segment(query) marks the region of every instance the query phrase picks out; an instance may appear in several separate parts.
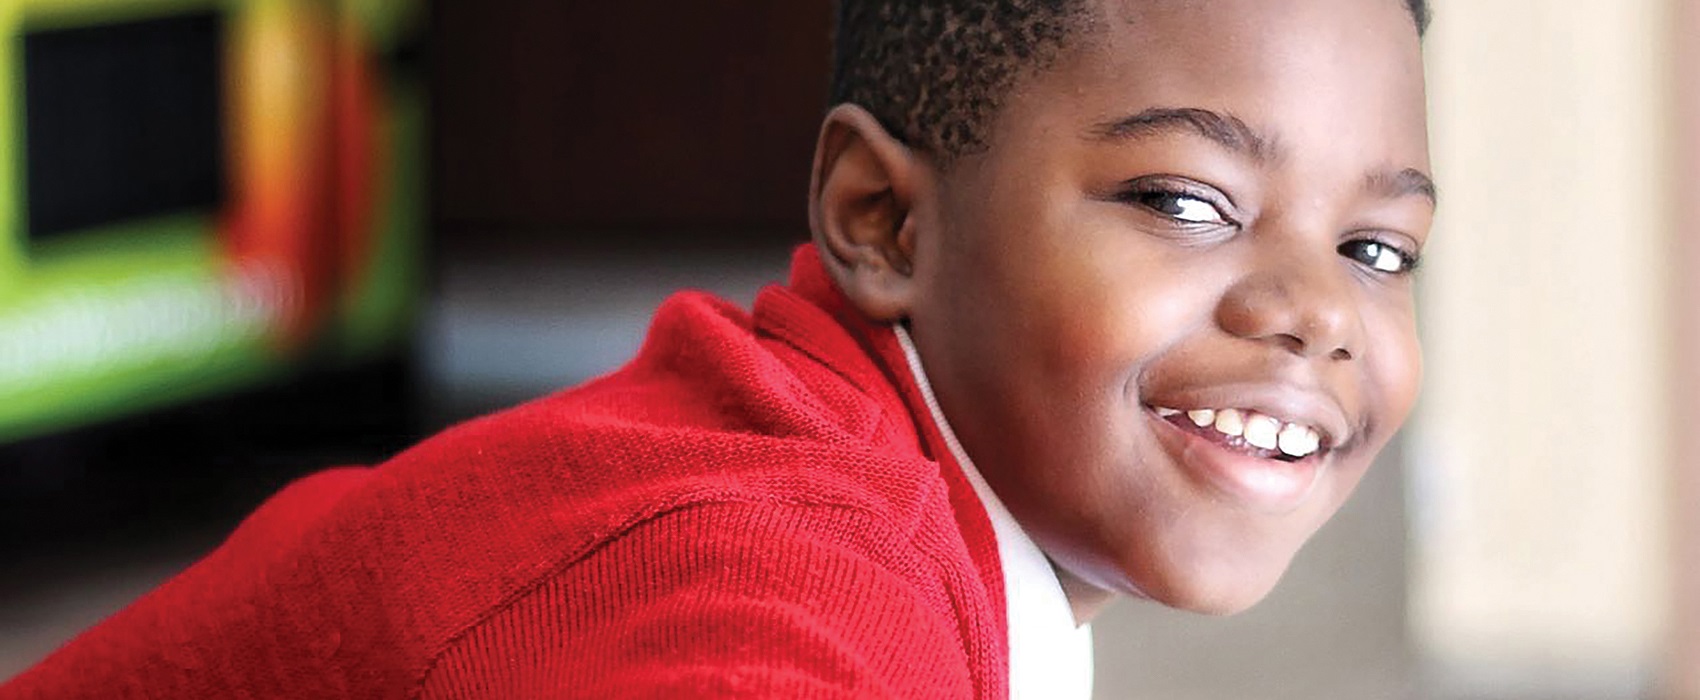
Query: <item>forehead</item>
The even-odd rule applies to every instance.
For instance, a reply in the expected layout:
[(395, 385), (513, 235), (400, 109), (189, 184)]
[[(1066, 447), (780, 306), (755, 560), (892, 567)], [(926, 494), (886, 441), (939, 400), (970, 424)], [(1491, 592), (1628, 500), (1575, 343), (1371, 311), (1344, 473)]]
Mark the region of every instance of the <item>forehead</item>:
[(1233, 114), (1290, 149), (1330, 145), (1333, 149), (1414, 167), (1428, 166), (1421, 46), (1414, 22), (1402, 0), (1087, 0), (1098, 6), (1092, 26), (1081, 31), (1050, 68), (1027, 77), (1011, 95), (993, 126), (993, 150), (1002, 143), (997, 134), (1009, 127), (1074, 130), (1151, 108), (1204, 108)]

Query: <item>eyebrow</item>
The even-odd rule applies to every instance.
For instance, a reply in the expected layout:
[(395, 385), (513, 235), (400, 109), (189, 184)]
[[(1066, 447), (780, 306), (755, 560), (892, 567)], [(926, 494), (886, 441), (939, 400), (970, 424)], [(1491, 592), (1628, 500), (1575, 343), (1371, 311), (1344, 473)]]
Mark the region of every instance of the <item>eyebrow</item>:
[(1140, 138), (1178, 129), (1189, 130), (1230, 150), (1242, 153), (1261, 161), (1273, 160), (1278, 154), (1274, 140), (1263, 136), (1237, 116), (1201, 108), (1151, 108), (1132, 115), (1099, 123), (1089, 129), (1089, 135), (1096, 140), (1117, 141)]
[[(1216, 143), (1229, 150), (1244, 154), (1262, 162), (1278, 159), (1280, 152), (1276, 140), (1263, 135), (1235, 115), (1202, 108), (1151, 108), (1129, 116), (1098, 123), (1087, 131), (1091, 139), (1103, 141), (1118, 141), (1142, 138), (1176, 130), (1190, 131)], [(1437, 189), (1431, 177), (1414, 167), (1395, 171), (1377, 172), (1367, 175), (1365, 183), (1367, 191), (1392, 199), (1420, 195), (1436, 205), (1438, 199)]]
[(1396, 199), (1411, 196), (1421, 196), (1429, 200), (1430, 204), (1438, 204), (1438, 192), (1432, 178), (1425, 173), (1414, 168), (1407, 168), (1397, 171), (1373, 173), (1366, 178), (1366, 189), (1371, 192), (1392, 199)]

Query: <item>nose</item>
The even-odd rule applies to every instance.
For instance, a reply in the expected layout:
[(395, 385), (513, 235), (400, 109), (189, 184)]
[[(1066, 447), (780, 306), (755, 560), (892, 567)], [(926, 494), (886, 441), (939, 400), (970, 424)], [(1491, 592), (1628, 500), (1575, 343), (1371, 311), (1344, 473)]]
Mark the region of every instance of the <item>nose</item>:
[(1254, 269), (1229, 289), (1217, 309), (1217, 324), (1231, 335), (1276, 345), (1305, 358), (1325, 357), (1338, 361), (1349, 361), (1361, 354), (1363, 330), (1354, 285), (1331, 250), (1328, 255), (1264, 255)]

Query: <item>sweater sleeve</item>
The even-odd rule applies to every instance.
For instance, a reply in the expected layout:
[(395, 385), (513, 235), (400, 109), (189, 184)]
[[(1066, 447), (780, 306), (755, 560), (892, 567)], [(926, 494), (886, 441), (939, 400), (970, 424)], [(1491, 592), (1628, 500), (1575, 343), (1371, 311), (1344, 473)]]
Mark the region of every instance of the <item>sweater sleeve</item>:
[(635, 527), (569, 565), (459, 636), (437, 660), (425, 681), (422, 696), (429, 699), (538, 698), (808, 697), (812, 698), (891, 697), (965, 698), (976, 695), (959, 628), (939, 575), (902, 538), (870, 536), (867, 515), (840, 508), (752, 503), (706, 505), (668, 513)]
[(272, 497), (237, 529), (222, 546), (184, 572), (81, 635), (9, 683), (0, 686), (0, 700), (252, 697), (277, 697), (290, 692), (335, 698), (340, 679), (323, 673), (326, 630), (311, 623), (318, 598), (280, 593), (280, 567), (288, 566), (302, 538), (327, 510), (371, 478), (369, 469), (349, 468), (326, 471), (301, 479)]

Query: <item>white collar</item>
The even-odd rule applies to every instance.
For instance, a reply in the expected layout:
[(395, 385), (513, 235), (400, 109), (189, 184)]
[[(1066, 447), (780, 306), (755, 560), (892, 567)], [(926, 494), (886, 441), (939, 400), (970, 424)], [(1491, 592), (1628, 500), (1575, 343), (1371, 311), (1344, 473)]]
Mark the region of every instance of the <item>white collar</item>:
[(1011, 698), (1017, 700), (1033, 698), (1086, 700), (1091, 697), (1093, 676), (1092, 638), (1089, 625), (1076, 627), (1072, 608), (1050, 562), (1006, 508), (966, 454), (942, 412), (922, 366), (918, 351), (904, 326), (893, 326), (916, 382), (939, 431), (951, 453), (973, 487), (989, 517), (997, 542), (1006, 598)]

